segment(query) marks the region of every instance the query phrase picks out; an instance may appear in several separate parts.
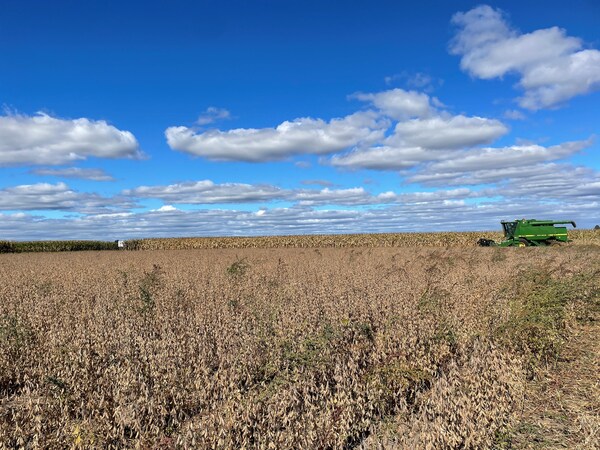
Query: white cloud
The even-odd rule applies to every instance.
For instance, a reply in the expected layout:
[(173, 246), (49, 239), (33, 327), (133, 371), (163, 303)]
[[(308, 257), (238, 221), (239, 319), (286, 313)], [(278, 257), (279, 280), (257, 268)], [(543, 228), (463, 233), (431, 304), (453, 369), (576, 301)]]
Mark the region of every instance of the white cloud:
[(412, 117), (425, 117), (432, 113), (433, 109), (428, 95), (414, 91), (406, 91), (402, 89), (397, 88), (377, 93), (358, 93), (352, 94), (349, 98), (371, 103), (371, 104), (385, 115), (397, 120), (401, 120)]
[(95, 121), (85, 118), (71, 120), (54, 118), (41, 112), (34, 116), (29, 116), (13, 114), (0, 116), (0, 166), (37, 165), (57, 165), (84, 160), (91, 157), (115, 159), (120, 158), (138, 159), (144, 157), (133, 134), (128, 131), (122, 131), (104, 121)]
[[(596, 207), (596, 215), (600, 212), (600, 173), (589, 168), (575, 166), (564, 163), (539, 163), (530, 165), (495, 169), (485, 169), (467, 172), (427, 173), (414, 176), (408, 181), (417, 182), (430, 186), (438, 186), (491, 185), (472, 194), (463, 196), (465, 198), (474, 197), (502, 199), (489, 204), (499, 203), (514, 202), (525, 204), (529, 202), (534, 208), (551, 202), (557, 208), (574, 207), (580, 204), (582, 209)], [(553, 210), (549, 209), (547, 214), (555, 215)]]
[(297, 154), (326, 154), (336, 152), (363, 142), (371, 142), (381, 138), (388, 124), (372, 112), (360, 112), (327, 122), (320, 119), (302, 118), (284, 122), (275, 128), (252, 129), (235, 129), (227, 131), (213, 130), (197, 133), (193, 129), (181, 126), (168, 128), (165, 133), (169, 146), (173, 149), (212, 160), (258, 162), (281, 160)]
[(283, 189), (269, 185), (254, 185), (235, 183), (216, 184), (209, 180), (190, 182), (166, 186), (145, 186), (134, 189), (123, 191), (123, 196), (133, 198), (150, 198), (157, 199), (171, 203), (153, 211), (170, 211), (175, 208), (170, 204), (211, 204), (244, 203), (255, 204), (283, 201), (304, 207), (311, 206), (338, 205), (347, 206), (424, 203), (441, 202), (441, 201), (481, 197), (478, 193), (466, 188), (425, 192), (398, 193), (391, 191), (376, 194), (369, 192), (362, 187), (335, 189), (326, 188), (320, 189)]
[(425, 92), (430, 92), (434, 91), (436, 87), (443, 85), (444, 81), (443, 79), (435, 78), (426, 73), (420, 72), (411, 72), (404, 71), (392, 75), (384, 77), (385, 85), (391, 85), (398, 82), (404, 84), (409, 88), (421, 90)]
[(526, 166), (538, 163), (562, 159), (579, 152), (590, 145), (591, 141), (575, 141), (549, 147), (531, 144), (532, 145), (515, 146), (500, 148), (486, 148), (467, 151), (462, 152), (452, 159), (434, 162), (427, 166), (426, 170), (432, 173), (452, 172), (456, 173), (483, 170), (496, 170), (508, 168)]
[(505, 196), (511, 198), (531, 198), (537, 201), (543, 201), (549, 198), (565, 202), (597, 201), (600, 197), (600, 173), (584, 167), (576, 167), (566, 164), (555, 164), (551, 175), (547, 173), (549, 168), (542, 165), (537, 173), (533, 172), (528, 177), (513, 177), (496, 189)]
[(521, 217), (534, 217), (543, 218), (562, 217), (575, 220), (580, 227), (591, 227), (600, 212), (600, 203), (595, 199), (571, 199), (561, 202), (521, 199), (484, 202), (475, 205), (457, 198), (450, 198), (445, 201), (425, 202), (369, 208), (337, 210), (313, 209), (309, 207), (263, 209), (253, 212), (235, 210), (155, 211), (126, 214), (99, 214), (67, 219), (52, 219), (26, 214), (0, 214), (0, 234), (6, 239), (101, 239), (108, 240), (153, 237), (206, 236), (240, 235), (245, 236), (266, 235), (349, 233), (458, 230), (500, 230), (499, 220)]
[(518, 110), (510, 109), (504, 112), (503, 117), (510, 120), (525, 120), (526, 118), (525, 114)]
[(429, 192), (417, 192), (402, 194), (400, 197), (402, 202), (405, 203), (431, 204), (442, 201), (445, 204), (450, 201), (463, 201), (467, 198), (476, 198), (480, 196), (480, 194), (467, 188), (456, 188), (458, 189), (440, 190)]
[(367, 191), (362, 187), (339, 189), (333, 189), (325, 188), (320, 190), (298, 189), (288, 191), (288, 198), (293, 201), (302, 206), (335, 205), (355, 206), (362, 205), (368, 205), (385, 204), (398, 202), (400, 197), (395, 192), (387, 192), (379, 194), (373, 194)]
[(151, 210), (153, 211), (162, 212), (169, 212), (178, 211), (178, 209), (171, 205), (164, 205), (159, 208), (155, 210)]
[(7, 188), (0, 190), (0, 210), (26, 210), (71, 209), (77, 205), (78, 197), (77, 193), (73, 191), (64, 183), (51, 184), (47, 183), (39, 183), (31, 185), (23, 185)]
[(305, 190), (295, 191), (291, 193), (291, 198), (299, 204), (303, 206), (328, 205), (360, 205), (390, 203), (397, 200), (396, 194), (390, 193), (383, 194), (379, 196), (371, 194), (361, 187), (357, 188), (341, 189), (333, 189), (325, 188), (321, 190)]
[(411, 87), (423, 89), (428, 87), (433, 84), (434, 80), (430, 75), (423, 73), (418, 72), (413, 75), (408, 77), (407, 81), (407, 85)]
[[(327, 161), (331, 165), (339, 168), (358, 169), (385, 170), (394, 170), (407, 169), (429, 160), (436, 158), (431, 152), (420, 147), (402, 147), (381, 146), (364, 149), (357, 149), (345, 154), (334, 155)], [(438, 152), (437, 157), (444, 155)]]
[(207, 125), (215, 122), (219, 120), (230, 119), (231, 115), (230, 111), (224, 108), (220, 108), (212, 106), (207, 108), (205, 112), (200, 115), (196, 123), (199, 125)]
[(559, 105), (569, 99), (575, 96), (589, 93), (600, 88), (600, 50), (582, 50), (559, 60), (536, 67), (525, 73), (521, 81), (521, 86), (526, 90), (525, 96), (520, 99), (521, 106), (532, 110)]
[(283, 189), (272, 185), (262, 184), (255, 184), (229, 183), (217, 184), (208, 179), (200, 181), (180, 183), (166, 186), (143, 186), (133, 189), (122, 191), (124, 196), (132, 198), (150, 198), (157, 199), (174, 204), (216, 204), (239, 203), (261, 203), (277, 201), (283, 201), (305, 205), (361, 205), (381, 203), (388, 203), (397, 199), (395, 193), (393, 198), (388, 194), (380, 196), (371, 194), (362, 188), (334, 189)]
[(395, 128), (395, 133), (390, 142), (400, 141), (410, 146), (417, 146), (429, 149), (454, 149), (474, 146), (489, 143), (508, 132), (507, 127), (497, 120), (478, 117), (468, 117), (461, 115), (455, 116), (441, 116), (424, 119), (417, 119), (398, 123)]
[[(417, 170), (407, 174), (406, 182), (436, 187), (485, 185), (494, 184), (501, 186), (488, 196), (512, 196), (516, 191), (508, 191), (506, 186), (515, 186), (528, 180), (536, 183), (540, 188), (553, 180), (563, 180), (569, 185), (568, 189), (573, 192), (581, 182), (595, 179), (594, 171), (584, 167), (575, 167), (566, 163), (555, 163), (580, 152), (591, 145), (592, 139), (584, 141), (569, 142), (554, 146), (546, 147), (534, 144), (521, 145), (499, 148), (487, 148), (456, 152), (451, 157), (420, 166)], [(548, 198), (559, 198), (549, 190), (544, 193)]]
[[(440, 109), (444, 106), (439, 100), (422, 93), (400, 89), (374, 93), (356, 93), (349, 97), (367, 102), (377, 110), (358, 112), (340, 119), (334, 119), (328, 122), (318, 119), (304, 118), (285, 122), (275, 128), (254, 129), (212, 130), (201, 132), (185, 127), (170, 127), (165, 132), (169, 147), (212, 160), (258, 162), (279, 160), (301, 154), (325, 155), (337, 152), (331, 159), (330, 164), (338, 167), (392, 170), (411, 167), (421, 162), (434, 160), (444, 156), (450, 150), (472, 147), (489, 143), (506, 133), (509, 129), (498, 120), (460, 115), (452, 115)], [(303, 168), (311, 166), (308, 161), (295, 161), (297, 166)], [(394, 130), (389, 129), (394, 124)]]
[(519, 86), (525, 91), (519, 102), (521, 107), (532, 110), (559, 106), (574, 96), (586, 94), (600, 88), (600, 51), (593, 49), (584, 49), (580, 38), (567, 36), (566, 31), (558, 27), (536, 30), (530, 33), (521, 33), (509, 26), (502, 11), (483, 4), (467, 12), (454, 14), (452, 21), (459, 29), (450, 45), (450, 52), (461, 56), (461, 68), (472, 75), (484, 79), (501, 77), (509, 73), (514, 73), (520, 76)]
[(492, 184), (515, 178), (524, 178), (536, 175), (539, 173), (544, 173), (550, 176), (558, 170), (560, 165), (553, 163), (541, 164), (521, 166), (499, 169), (489, 169), (466, 172), (434, 172), (430, 170), (421, 170), (409, 176), (407, 182), (437, 187), (446, 186), (458, 186)]
[(119, 197), (102, 197), (96, 194), (75, 192), (67, 184), (60, 182), (55, 184), (41, 183), (8, 187), (0, 190), (0, 210), (13, 210), (17, 211), (40, 210), (72, 211), (91, 214), (95, 214), (116, 209), (128, 209), (134, 207), (135, 203), (130, 200)]
[(154, 198), (177, 204), (207, 204), (230, 203), (251, 203), (271, 201), (283, 199), (286, 194), (284, 190), (270, 185), (256, 185), (237, 183), (230, 183), (216, 184), (210, 180), (180, 183), (166, 186), (142, 186), (132, 189), (123, 191), (123, 195), (141, 198)]
[(477, 117), (456, 116), (444, 115), (421, 119), (416, 119), (397, 123), (393, 134), (385, 139), (382, 145), (369, 148), (358, 148), (348, 153), (335, 155), (329, 159), (329, 163), (334, 166), (354, 169), (395, 170), (413, 167), (421, 163), (449, 157), (453, 154), (452, 150), (480, 145), (491, 142), (506, 133), (508, 129), (500, 122), (496, 120)]
[(93, 181), (114, 181), (114, 178), (101, 169), (70, 167), (69, 168), (55, 169), (35, 169), (30, 171), (30, 173), (40, 176), (48, 176), (68, 178), (92, 180)]

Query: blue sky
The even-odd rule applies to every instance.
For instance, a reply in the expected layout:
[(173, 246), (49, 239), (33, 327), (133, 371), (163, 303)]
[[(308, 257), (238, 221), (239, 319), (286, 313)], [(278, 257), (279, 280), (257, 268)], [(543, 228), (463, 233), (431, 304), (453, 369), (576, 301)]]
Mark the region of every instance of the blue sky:
[(514, 2), (433, 2), (199, 1), (103, 2), (3, 0), (0, 18), (0, 172), (0, 239), (110, 239), (161, 236), (191, 236), (496, 229), (500, 220), (521, 217), (573, 219), (586, 228), (600, 222), (600, 162), (598, 141), (600, 109), (600, 4), (591, 0)]

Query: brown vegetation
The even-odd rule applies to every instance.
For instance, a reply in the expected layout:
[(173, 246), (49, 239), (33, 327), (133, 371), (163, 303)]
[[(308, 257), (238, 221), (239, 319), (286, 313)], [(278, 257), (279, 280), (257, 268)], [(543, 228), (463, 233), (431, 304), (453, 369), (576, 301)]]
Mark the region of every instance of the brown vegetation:
[(0, 448), (341, 448), (484, 448), (508, 446), (523, 408), (524, 386), (559, 355), (574, 322), (589, 319), (598, 303), (600, 248), (594, 246), (570, 246), (559, 248), (475, 248), (231, 249), (139, 252), (96, 252), (0, 255)]
[(600, 449), (600, 323), (596, 320), (576, 323), (572, 338), (566, 343), (556, 364), (540, 371), (534, 381), (528, 384), (522, 413), (519, 421), (514, 427), (511, 437), (513, 448), (526, 449), (548, 449), (595, 450)]
[[(504, 238), (499, 230), (498, 232), (447, 232), (425, 233), (391, 233), (369, 234), (329, 235), (302, 235), (251, 237), (227, 237), (215, 238), (211, 237), (197, 238), (156, 238), (131, 240), (127, 241), (127, 247), (132, 250), (158, 250), (248, 248), (311, 248), (400, 247), (437, 247), (441, 246), (454, 247), (476, 246), (477, 240), (482, 238), (500, 241)], [(588, 245), (593, 244), (600, 245), (600, 233), (595, 230), (578, 229), (580, 230), (569, 230), (569, 237), (574, 245)]]

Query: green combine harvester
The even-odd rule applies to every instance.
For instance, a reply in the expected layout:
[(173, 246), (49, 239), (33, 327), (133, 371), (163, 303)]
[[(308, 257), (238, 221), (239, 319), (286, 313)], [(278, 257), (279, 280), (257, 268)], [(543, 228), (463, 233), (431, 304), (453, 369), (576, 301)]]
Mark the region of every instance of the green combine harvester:
[(481, 246), (517, 247), (534, 246), (545, 246), (569, 242), (567, 234), (567, 227), (554, 226), (570, 224), (574, 227), (576, 227), (575, 221), (553, 221), (529, 219), (522, 219), (513, 221), (501, 221), (504, 233), (505, 240), (499, 243), (489, 239), (481, 238), (476, 243)]

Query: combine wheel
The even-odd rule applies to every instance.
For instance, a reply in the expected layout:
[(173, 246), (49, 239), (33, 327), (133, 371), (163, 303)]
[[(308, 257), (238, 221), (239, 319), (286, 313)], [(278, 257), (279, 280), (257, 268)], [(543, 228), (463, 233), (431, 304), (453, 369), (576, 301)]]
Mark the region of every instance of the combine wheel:
[(527, 239), (523, 238), (519, 238), (518, 248), (519, 247), (526, 247), (530, 245), (529, 241)]

